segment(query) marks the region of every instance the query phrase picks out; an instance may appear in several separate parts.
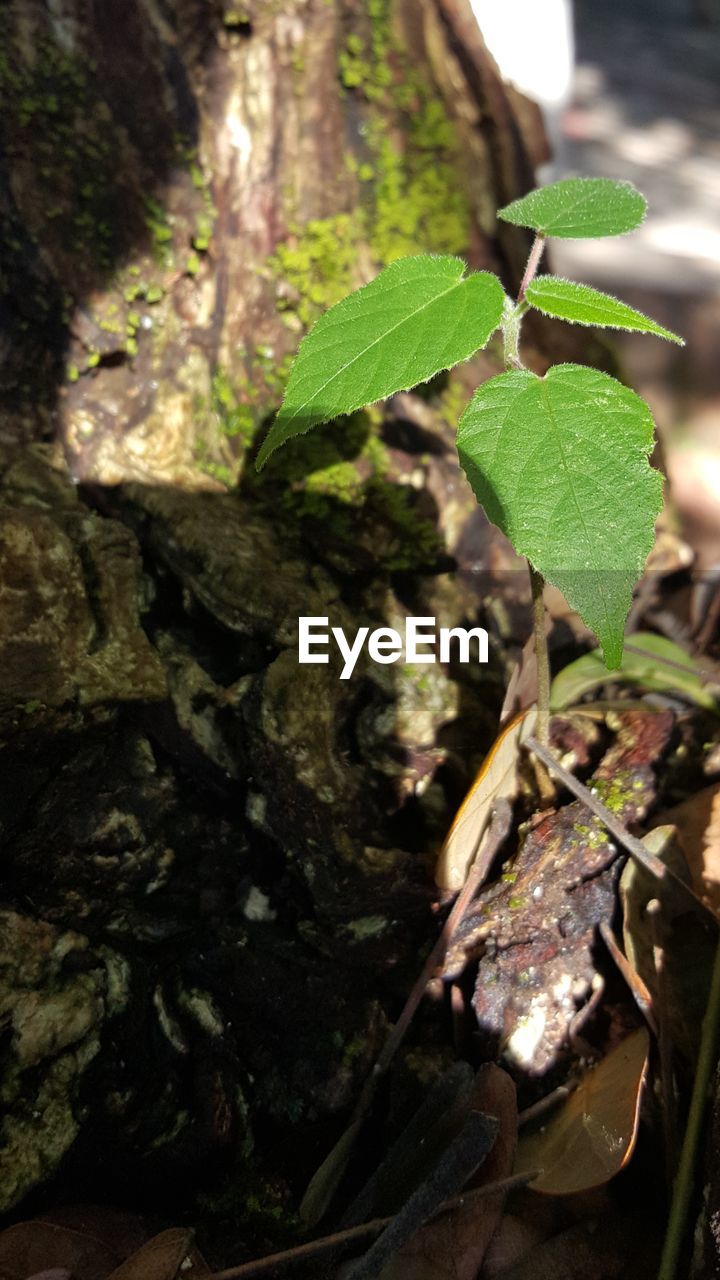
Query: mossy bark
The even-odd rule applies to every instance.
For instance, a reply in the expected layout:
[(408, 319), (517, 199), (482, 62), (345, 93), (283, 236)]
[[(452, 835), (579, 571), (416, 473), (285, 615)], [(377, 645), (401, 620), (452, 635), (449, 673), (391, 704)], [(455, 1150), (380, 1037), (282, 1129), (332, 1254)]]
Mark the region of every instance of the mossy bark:
[[(0, 1059), (0, 1088), (6, 1105), (0, 1147), (7, 1208), (64, 1162), (84, 1198), (98, 1173), (109, 1197), (132, 1182), (166, 1186), (174, 1210), (202, 1178), (233, 1170), (228, 1202), (216, 1209), (263, 1243), (342, 1125), (427, 935), (431, 861), (463, 784), (491, 738), (502, 695), (503, 653), (484, 669), (358, 667), (356, 680), (341, 683), (336, 666), (297, 668), (297, 614), (333, 614), (333, 624), (400, 626), (408, 612), (437, 615), (449, 627), (484, 620), (476, 594), (451, 569), (474, 500), (460, 479), (452, 441), (467, 382), (497, 370), (492, 350), (457, 381), (431, 386), (428, 402), (411, 396), (291, 447), (257, 480), (244, 460), (281, 395), (287, 362), (312, 315), (399, 253), (455, 251), (517, 284), (526, 253), (522, 232), (497, 226), (495, 209), (530, 185), (530, 161), (510, 101), (485, 53), (464, 0), (248, 0), (240, 4), (13, 0), (6, 7), (0, 84), (6, 176), (0, 190), (4, 259), (6, 408), (0, 440), (0, 513), (3, 523), (0, 626), (0, 807), (7, 937), (24, 937), (28, 991), (11, 965), (3, 969), (0, 998), (9, 1027)], [(23, 1010), (34, 1008), (37, 1052), (22, 1058)], [(53, 1034), (60, 994), (68, 1038)]]
[(236, 480), (249, 439), (281, 396), (283, 376), (304, 326), (325, 306), (398, 255), (422, 251), (462, 253), (474, 267), (496, 268), (512, 286), (524, 255), (524, 234), (497, 224), (496, 208), (532, 183), (528, 152), (509, 99), (483, 47), (465, 0), (296, 0), (235, 4), (180, 0), (162, 9), (151, 0), (130, 0), (118, 11), (110, 4), (13, 0), (7, 7), (0, 79), (3, 142), (9, 170), (2, 191), (4, 281), (10, 325), (5, 372), (9, 403), (5, 429), (29, 438), (56, 432), (75, 478), (112, 484), (128, 479), (203, 488)]

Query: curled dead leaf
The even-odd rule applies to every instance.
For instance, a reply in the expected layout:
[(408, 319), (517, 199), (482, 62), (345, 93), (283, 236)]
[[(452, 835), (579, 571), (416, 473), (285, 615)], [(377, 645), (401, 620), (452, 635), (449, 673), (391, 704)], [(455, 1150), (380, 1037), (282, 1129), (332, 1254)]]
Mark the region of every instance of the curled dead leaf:
[(70, 1272), (74, 1280), (105, 1280), (119, 1261), (118, 1255), (93, 1236), (65, 1227), (42, 1221), (29, 1221), (14, 1225), (0, 1234), (0, 1280), (24, 1280), (37, 1274), (58, 1269)]
[(511, 721), (501, 733), (488, 754), (456, 816), (439, 856), (436, 872), (436, 882), (441, 889), (456, 892), (462, 888), (475, 857), (495, 803), (499, 799), (514, 800), (519, 786), (518, 773), (521, 744), (533, 733), (536, 719), (536, 707), (531, 707)]
[(693, 887), (698, 895), (720, 917), (720, 784), (715, 784), (694, 794), (690, 798), (660, 814), (653, 823), (653, 827), (672, 825), (676, 828), (676, 838), (685, 858)]
[(192, 1232), (185, 1228), (172, 1228), (158, 1234), (142, 1246), (111, 1273), (107, 1280), (176, 1280), (181, 1270), (184, 1276), (187, 1270), (185, 1265), (191, 1251)]
[(622, 1169), (631, 1156), (637, 1133), (640, 1099), (648, 1060), (649, 1036), (646, 1028), (639, 1028), (614, 1049), (595, 1067), (588, 1071), (575, 1089), (540, 1129), (521, 1135), (515, 1166), (518, 1172), (539, 1168), (543, 1171), (532, 1183), (532, 1189), (553, 1195), (564, 1195), (588, 1190), (606, 1183)]

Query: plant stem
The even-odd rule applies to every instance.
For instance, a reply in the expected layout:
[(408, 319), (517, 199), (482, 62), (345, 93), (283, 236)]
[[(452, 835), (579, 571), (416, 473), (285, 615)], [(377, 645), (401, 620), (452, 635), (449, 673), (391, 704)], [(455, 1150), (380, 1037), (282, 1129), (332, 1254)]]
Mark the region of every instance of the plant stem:
[[(384, 1217), (293, 1247), (289, 1249), (210, 1274), (209, 1280), (245, 1280), (277, 1267), (293, 1263), (355, 1241), (360, 1241), (380, 1232), (392, 1222), (393, 1218)], [(533, 1181), (540, 1174), (538, 1169), (515, 1174), (496, 1182), (467, 1190), (444, 1202), (433, 1215), (433, 1219), (456, 1209), (460, 1210), (478, 1201), (508, 1192), (524, 1186)]]
[(687, 1217), (693, 1189), (696, 1162), (711, 1075), (716, 1063), (718, 1038), (720, 1027), (720, 943), (717, 948), (709, 996), (702, 1028), (701, 1041), (692, 1096), (664, 1245), (658, 1280), (674, 1280), (682, 1245), (687, 1229)]
[(545, 237), (539, 232), (532, 246), (521, 283), (517, 299), (518, 303), (522, 302), (525, 296), (526, 290), (536, 274), (540, 264), (545, 245)]
[(547, 746), (549, 738), (550, 702), (550, 670), (545, 620), (545, 609), (543, 599), (544, 578), (529, 564), (532, 598), (532, 617), (537, 670), (538, 708), (536, 728), (536, 737), (543, 746)]

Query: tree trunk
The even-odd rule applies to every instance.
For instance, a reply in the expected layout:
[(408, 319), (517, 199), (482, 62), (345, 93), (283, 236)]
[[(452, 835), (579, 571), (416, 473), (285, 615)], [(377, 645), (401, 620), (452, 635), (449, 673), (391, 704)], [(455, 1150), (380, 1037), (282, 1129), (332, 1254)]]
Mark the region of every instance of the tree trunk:
[(109, 484), (129, 479), (197, 488), (237, 478), (249, 436), (278, 401), (285, 358), (293, 354), (304, 323), (395, 256), (427, 251), (465, 253), (472, 266), (499, 269), (510, 286), (519, 272), (525, 237), (496, 223), (496, 208), (531, 183), (531, 169), (515, 116), (464, 0), (292, 0), (288, 3), (209, 4), (204, 0), (178, 0), (167, 8), (153, 0), (131, 0), (120, 8), (102, 0), (66, 0), (54, 5), (18, 2), (7, 5), (6, 65), (2, 79), (4, 148), (9, 162), (3, 199), (8, 257), (9, 356), (4, 377), (13, 403), (5, 430), (14, 422), (27, 438), (57, 429), (75, 478)]
[(0, 1004), (13, 1032), (3, 1041), (2, 1197), (7, 1208), (62, 1167), (88, 1193), (89, 1178), (165, 1184), (173, 1202), (226, 1165), (244, 1192), (285, 1210), (335, 1136), (409, 979), (429, 925), (430, 862), (467, 773), (492, 736), (505, 670), (502, 652), (487, 669), (359, 667), (352, 682), (339, 681), (337, 666), (297, 667), (297, 616), (330, 614), (338, 626), (401, 624), (406, 612), (440, 615), (444, 626), (478, 621), (478, 599), (451, 569), (473, 501), (460, 479), (453, 450), (453, 420), (471, 382), (495, 370), (492, 351), (455, 379), (436, 380), (428, 400), (401, 396), (387, 414), (365, 413), (283, 451), (258, 481), (246, 463), (274, 407), (302, 331), (322, 309), (396, 257), (425, 250), (460, 254), (517, 285), (527, 250), (524, 234), (496, 222), (496, 209), (531, 185), (531, 165), (515, 111), (482, 44), (466, 0), (250, 0), (232, 5), (195, 0), (9, 0), (0, 77), (5, 172), (0, 193), (5, 265), (5, 414), (1, 437), (0, 731), (5, 761), (0, 806), (6, 873)]

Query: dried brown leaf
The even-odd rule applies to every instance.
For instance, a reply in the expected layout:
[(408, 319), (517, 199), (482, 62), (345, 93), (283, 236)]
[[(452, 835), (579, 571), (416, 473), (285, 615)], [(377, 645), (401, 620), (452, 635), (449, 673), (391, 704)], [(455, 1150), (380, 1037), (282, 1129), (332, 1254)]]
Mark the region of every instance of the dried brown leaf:
[(106, 1280), (175, 1280), (182, 1265), (184, 1277), (187, 1273), (187, 1265), (183, 1266), (189, 1258), (192, 1246), (192, 1233), (187, 1228), (171, 1228), (157, 1235), (142, 1246), (111, 1273)]
[(91, 1236), (62, 1226), (40, 1221), (28, 1221), (10, 1227), (0, 1235), (0, 1280), (24, 1280), (40, 1272), (56, 1269), (67, 1269), (75, 1280), (104, 1280), (118, 1263), (118, 1255)]
[(647, 1064), (649, 1037), (645, 1028), (638, 1028), (596, 1066), (586, 1073), (578, 1086), (542, 1127), (530, 1133), (523, 1133), (518, 1148), (515, 1171), (520, 1172), (539, 1168), (543, 1171), (532, 1183), (533, 1189), (554, 1195), (565, 1195), (588, 1190), (609, 1181), (627, 1163), (634, 1145), (637, 1128), (641, 1092)]
[[(623, 909), (623, 938), (628, 961), (650, 992), (655, 1020), (667, 1027), (673, 1046), (691, 1064), (696, 1061), (709, 989), (716, 944), (712, 922), (704, 920), (691, 906), (687, 894), (676, 881), (668, 877), (659, 882), (633, 860), (628, 860), (620, 879), (620, 897)], [(643, 844), (682, 881), (688, 882), (688, 870), (675, 827), (655, 827), (643, 839)], [(651, 916), (646, 906), (652, 899), (660, 903), (660, 910)]]
[(683, 802), (663, 812), (653, 823), (653, 827), (671, 825), (677, 827), (677, 840), (684, 855), (695, 891), (720, 918), (720, 783), (702, 790)]
[(441, 851), (436, 871), (436, 882), (441, 889), (459, 891), (465, 882), (493, 808), (498, 798), (513, 799), (517, 793), (521, 743), (534, 731), (536, 712), (534, 706), (517, 717), (506, 726), (493, 745), (458, 812)]
[(655, 1275), (658, 1233), (656, 1223), (617, 1215), (609, 1219), (579, 1224), (535, 1246), (510, 1268), (494, 1273), (498, 1280), (610, 1280)]
[[(500, 1194), (487, 1199), (471, 1201), (443, 1215), (419, 1230), (408, 1243), (382, 1270), (380, 1280), (475, 1280), (486, 1250), (499, 1221), (505, 1197)], [(508, 1176), (512, 1168), (517, 1132), (517, 1117), (515, 1088), (509, 1076), (499, 1068), (493, 1066), (478, 1074), (472, 1105), (497, 1118), (499, 1125), (498, 1135), (492, 1150), (472, 1186), (490, 1184)]]
[(55, 1206), (41, 1215), (41, 1221), (72, 1230), (91, 1237), (100, 1242), (116, 1257), (118, 1263), (138, 1249), (151, 1236), (142, 1217), (135, 1213), (110, 1206), (81, 1203)]

